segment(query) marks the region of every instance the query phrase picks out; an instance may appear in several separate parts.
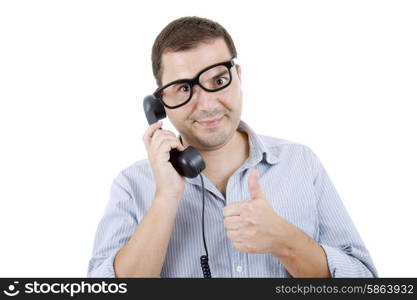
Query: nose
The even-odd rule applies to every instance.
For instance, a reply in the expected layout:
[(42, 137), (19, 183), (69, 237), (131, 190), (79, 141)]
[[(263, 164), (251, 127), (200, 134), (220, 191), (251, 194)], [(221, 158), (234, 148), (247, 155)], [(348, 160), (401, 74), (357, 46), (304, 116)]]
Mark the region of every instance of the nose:
[(203, 111), (213, 111), (213, 110), (218, 104), (217, 97), (216, 93), (214, 93), (208, 92), (204, 90), (199, 86), (195, 85), (194, 88), (193, 93), (193, 97), (192, 101), (195, 101), (197, 109)]

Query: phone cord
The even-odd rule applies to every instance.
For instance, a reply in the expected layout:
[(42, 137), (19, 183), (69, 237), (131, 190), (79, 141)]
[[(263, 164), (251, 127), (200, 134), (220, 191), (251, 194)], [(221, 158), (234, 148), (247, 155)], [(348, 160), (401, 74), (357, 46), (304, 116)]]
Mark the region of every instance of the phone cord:
[(204, 216), (205, 200), (205, 196), (204, 181), (202, 176), (201, 173), (199, 175), (201, 180), (202, 186), (202, 230), (203, 242), (205, 250), (206, 255), (202, 255), (200, 258), (200, 261), (204, 277), (205, 278), (211, 278), (211, 274), (209, 265), (208, 260), (209, 260), (208, 256), (208, 252), (206, 244), (205, 234), (204, 225)]

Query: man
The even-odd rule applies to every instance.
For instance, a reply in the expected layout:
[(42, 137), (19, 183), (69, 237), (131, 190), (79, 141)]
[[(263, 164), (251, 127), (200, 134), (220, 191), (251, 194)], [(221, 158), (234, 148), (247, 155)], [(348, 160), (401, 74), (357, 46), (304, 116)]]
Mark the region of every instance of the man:
[[(185, 17), (173, 21), (165, 27), (155, 40), (152, 53), (153, 70), (167, 116), (179, 132), (180, 136), (161, 128), (161, 121), (150, 126), (142, 136), (148, 155), (148, 160), (142, 160), (125, 169), (115, 178), (111, 190), (111, 197), (96, 234), (93, 255), (89, 263), (88, 276), (95, 277), (203, 277), (199, 259), (203, 251), (201, 232), (201, 193), (200, 178), (186, 178), (179, 175), (169, 161), (171, 148), (181, 151), (191, 145), (201, 154), (206, 166), (202, 173), (205, 184), (206, 209), (205, 213), (206, 235), (212, 277), (373, 277), (377, 274), (370, 256), (317, 156), (306, 146), (281, 139), (256, 134), (246, 123), (240, 120), (242, 108), (241, 67), (233, 62), (237, 54), (231, 37), (223, 27), (211, 20), (194, 17)], [(196, 78), (192, 85), (190, 80), (176, 83), (180, 79)]]

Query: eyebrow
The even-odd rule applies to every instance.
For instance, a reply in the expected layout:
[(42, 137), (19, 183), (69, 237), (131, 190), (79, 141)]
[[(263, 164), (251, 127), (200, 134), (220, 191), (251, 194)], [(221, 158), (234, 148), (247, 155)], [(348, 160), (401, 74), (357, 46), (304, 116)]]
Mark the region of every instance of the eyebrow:
[[(176, 83), (171, 86), (176, 86), (181, 85), (187, 83), (187, 81), (189, 81), (193, 79), (191, 78), (181, 78), (183, 79), (174, 80), (176, 81), (180, 81)], [(221, 72), (220, 73), (215, 75), (211, 77), (211, 79), (215, 79), (220, 77), (224, 75), (229, 73), (229, 70), (225, 70)], [(167, 83), (166, 85), (168, 85)]]
[(216, 78), (220, 77), (225, 74), (229, 73), (229, 70), (225, 70), (220, 73), (212, 77), (212, 78)]

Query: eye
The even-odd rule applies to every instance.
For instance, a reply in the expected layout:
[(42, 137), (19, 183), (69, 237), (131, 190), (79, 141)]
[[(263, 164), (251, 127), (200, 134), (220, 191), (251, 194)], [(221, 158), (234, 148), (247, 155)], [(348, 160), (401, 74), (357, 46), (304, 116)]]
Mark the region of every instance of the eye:
[(215, 80), (215, 81), (218, 86), (221, 86), (225, 84), (226, 83), (226, 79), (222, 77), (218, 78)]
[(179, 86), (178, 89), (179, 92), (189, 92), (189, 86), (187, 85), (181, 85), (183, 86)]

